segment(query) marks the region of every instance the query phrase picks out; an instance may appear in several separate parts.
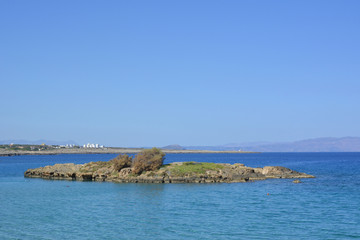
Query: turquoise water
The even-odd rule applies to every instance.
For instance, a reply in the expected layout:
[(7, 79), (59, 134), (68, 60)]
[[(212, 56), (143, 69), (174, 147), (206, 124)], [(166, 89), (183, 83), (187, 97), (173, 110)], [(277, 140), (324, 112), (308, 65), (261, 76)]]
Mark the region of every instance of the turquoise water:
[(360, 153), (263, 153), (261, 154), (168, 154), (165, 162), (182, 161), (201, 161), (234, 163), (239, 162), (253, 167), (271, 165), (280, 165), (311, 174), (316, 175), (316, 179), (304, 179), (302, 184), (294, 184), (288, 179), (276, 179), (249, 183), (215, 184), (123, 184), (92, 182), (57, 181), (37, 179), (27, 179), (22, 176), (26, 169), (58, 163), (72, 162), (79, 163), (111, 159), (116, 155), (69, 155), (0, 157), (0, 239), (360, 239)]

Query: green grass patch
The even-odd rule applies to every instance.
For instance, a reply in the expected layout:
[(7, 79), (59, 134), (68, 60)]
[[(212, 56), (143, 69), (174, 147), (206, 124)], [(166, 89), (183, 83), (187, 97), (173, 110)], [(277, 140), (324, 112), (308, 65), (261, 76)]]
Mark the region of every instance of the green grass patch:
[(100, 169), (100, 168), (109, 167), (111, 166), (111, 163), (106, 161), (100, 161), (96, 162), (93, 162), (85, 164), (79, 171), (82, 172), (94, 172)]
[(163, 164), (160, 168), (160, 169), (165, 168), (171, 165), (169, 164)]
[(219, 164), (213, 163), (204, 163), (190, 162), (186, 162), (181, 165), (176, 165), (172, 167), (171, 172), (177, 175), (183, 176), (184, 175), (193, 173), (200, 174), (204, 174), (206, 171), (211, 170), (218, 170), (223, 168), (223, 166)]

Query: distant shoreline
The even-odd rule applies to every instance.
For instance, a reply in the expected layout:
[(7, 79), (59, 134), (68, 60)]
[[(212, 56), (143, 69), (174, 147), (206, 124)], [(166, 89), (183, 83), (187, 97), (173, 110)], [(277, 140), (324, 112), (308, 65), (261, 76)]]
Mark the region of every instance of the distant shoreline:
[[(69, 149), (55, 149), (39, 151), (34, 151), (12, 150), (0, 150), (0, 156), (8, 156), (31, 155), (48, 155), (71, 154), (120, 154), (124, 153), (129, 154), (134, 154), (140, 152), (143, 148), (98, 148), (100, 149), (78, 148), (74, 149), (68, 148)], [(162, 151), (165, 153), (183, 154), (194, 153), (198, 154), (215, 153), (232, 153), (236, 154), (247, 153), (260, 153), (258, 152), (236, 151), (221, 151), (199, 150), (169, 150), (163, 149)]]

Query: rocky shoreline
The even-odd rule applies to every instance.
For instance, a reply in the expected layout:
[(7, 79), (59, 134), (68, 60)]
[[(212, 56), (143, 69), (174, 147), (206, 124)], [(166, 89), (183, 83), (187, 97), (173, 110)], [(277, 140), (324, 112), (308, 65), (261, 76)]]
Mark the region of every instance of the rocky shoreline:
[(247, 167), (242, 164), (221, 164), (209, 163), (187, 162), (179, 162), (163, 165), (160, 169), (153, 171), (147, 171), (138, 175), (134, 174), (133, 169), (129, 167), (116, 171), (110, 161), (108, 162), (93, 162), (77, 165), (72, 163), (64, 164), (56, 164), (52, 166), (47, 166), (34, 169), (28, 169), (24, 174), (25, 177), (32, 178), (38, 178), (60, 180), (85, 181), (103, 181), (123, 183), (223, 183), (244, 182), (277, 178), (314, 178), (314, 176), (308, 174), (295, 171), (284, 167), (274, 166), (268, 166), (261, 168), (255, 168)]

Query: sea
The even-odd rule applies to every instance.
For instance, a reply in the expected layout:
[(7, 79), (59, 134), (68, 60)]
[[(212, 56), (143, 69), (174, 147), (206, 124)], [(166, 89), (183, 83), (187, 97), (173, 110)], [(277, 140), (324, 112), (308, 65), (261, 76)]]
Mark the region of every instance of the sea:
[(0, 157), (0, 239), (165, 239), (316, 239), (360, 239), (360, 153), (281, 153), (219, 154), (166, 154), (165, 163), (184, 161), (224, 163), (243, 163), (249, 167), (282, 166), (317, 176), (312, 179), (301, 179), (302, 183), (294, 184), (292, 179), (274, 179), (243, 183), (183, 184), (141, 184), (98, 182), (86, 182), (24, 178), (23, 174), (27, 169), (60, 163), (75, 163), (80, 164), (92, 161), (105, 161), (115, 158), (115, 154), (52, 155)]

